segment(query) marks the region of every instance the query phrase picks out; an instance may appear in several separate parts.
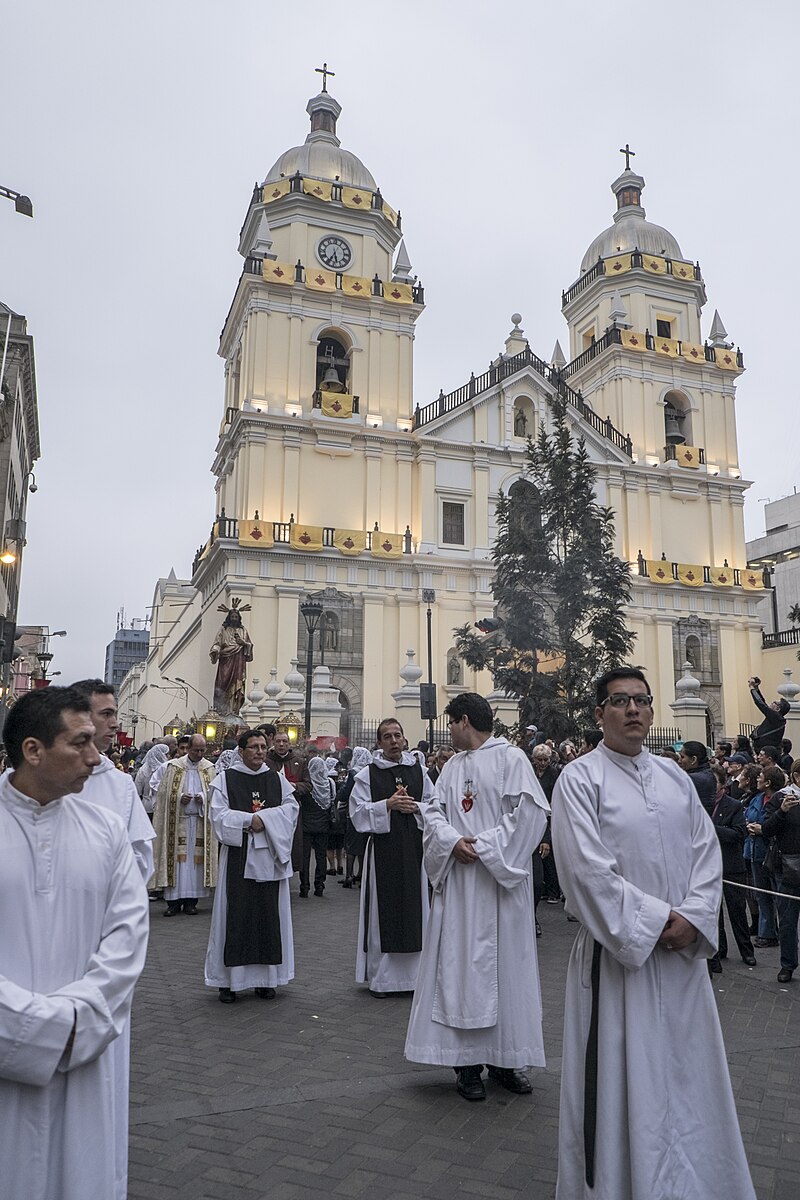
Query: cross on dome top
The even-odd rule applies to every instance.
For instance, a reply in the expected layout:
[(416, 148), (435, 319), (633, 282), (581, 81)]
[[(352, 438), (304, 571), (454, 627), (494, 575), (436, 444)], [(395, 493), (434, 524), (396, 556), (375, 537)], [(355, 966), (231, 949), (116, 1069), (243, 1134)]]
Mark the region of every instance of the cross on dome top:
[(630, 158), (635, 156), (635, 151), (631, 150), (627, 141), (625, 147), (618, 149), (620, 153), (625, 155), (626, 159), (626, 170), (630, 170)]
[(322, 93), (327, 93), (327, 76), (335, 77), (335, 72), (327, 68), (327, 62), (323, 62), (323, 68), (316, 68), (314, 73), (320, 73), (323, 77)]

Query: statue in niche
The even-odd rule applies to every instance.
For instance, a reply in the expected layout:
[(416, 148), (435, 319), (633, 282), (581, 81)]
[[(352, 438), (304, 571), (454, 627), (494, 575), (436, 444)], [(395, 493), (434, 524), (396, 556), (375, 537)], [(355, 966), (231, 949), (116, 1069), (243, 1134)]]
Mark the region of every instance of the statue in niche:
[(237, 715), (245, 702), (246, 665), (253, 660), (254, 649), (253, 644), (243, 624), (241, 614), (251, 608), (249, 604), (241, 605), (239, 598), (234, 597), (229, 608), (224, 602), (218, 606), (218, 611), (225, 612), (226, 616), (209, 651), (211, 662), (217, 665), (213, 697), (213, 708), (222, 715)]
[(527, 419), (522, 407), (515, 408), (514, 423), (514, 435), (517, 437), (527, 437)]
[(461, 661), (456, 654), (448, 655), (447, 668), (447, 679), (448, 685), (461, 685), (463, 681), (462, 678), (462, 665)]
[(339, 643), (339, 629), (338, 620), (335, 614), (331, 613), (325, 613), (323, 617), (323, 649), (334, 652), (338, 651)]

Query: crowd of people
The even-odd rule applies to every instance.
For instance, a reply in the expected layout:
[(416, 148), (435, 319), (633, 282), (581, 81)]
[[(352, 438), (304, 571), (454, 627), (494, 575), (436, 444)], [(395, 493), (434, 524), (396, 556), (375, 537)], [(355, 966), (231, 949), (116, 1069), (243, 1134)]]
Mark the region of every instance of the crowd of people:
[[(723, 1193), (731, 1200), (753, 1200), (709, 975), (720, 971), (728, 949), (722, 899), (734, 941), (745, 964), (755, 966), (754, 948), (780, 948), (780, 982), (796, 971), (800, 900), (800, 760), (792, 761), (781, 710), (769, 706), (753, 747), (746, 737), (710, 749), (695, 741), (652, 755), (644, 745), (654, 717), (646, 677), (636, 668), (619, 668), (598, 679), (594, 727), (558, 745), (531, 724), (516, 745), (495, 735), (492, 708), (481, 696), (465, 692), (448, 703), (450, 745), (409, 747), (399, 720), (390, 715), (379, 724), (374, 745), (330, 751), (313, 741), (299, 747), (271, 724), (240, 729), (212, 754), (200, 733), (164, 738), (123, 754), (113, 750), (118, 717), (113, 689), (97, 679), (29, 694), (14, 706), (5, 725), (9, 768), (0, 780), (0, 819), (7, 864), (0, 887), (22, 904), (23, 917), (0, 962), (0, 1093), (7, 1115), (0, 1139), (24, 1165), (11, 1200), (73, 1200), (91, 1193), (123, 1200), (126, 1194), (129, 1015), (133, 988), (144, 963), (149, 910), (162, 902), (164, 918), (194, 916), (211, 904), (204, 979), (225, 1006), (251, 994), (268, 1002), (294, 978), (293, 901), (322, 900), (332, 881), (356, 893), (359, 912), (354, 975), (376, 1000), (404, 993), (412, 999), (404, 1053), (410, 1061), (453, 1068), (457, 1091), (467, 1102), (485, 1099), (487, 1081), (516, 1095), (532, 1092), (529, 1069), (545, 1063), (536, 941), (539, 903), (559, 905), (578, 929), (568, 968), (559, 1140), (558, 1200), (600, 1195), (622, 1200)], [(75, 1130), (90, 1123), (101, 1131), (90, 1152), (76, 1151)]]

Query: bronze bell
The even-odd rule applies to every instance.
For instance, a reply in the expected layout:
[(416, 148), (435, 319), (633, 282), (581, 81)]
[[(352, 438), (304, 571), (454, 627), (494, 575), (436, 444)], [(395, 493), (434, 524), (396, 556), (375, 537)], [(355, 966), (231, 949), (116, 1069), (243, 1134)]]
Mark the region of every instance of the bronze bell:
[(320, 389), (324, 391), (341, 393), (345, 391), (344, 385), (342, 384), (335, 366), (332, 364), (327, 367), (321, 380)]
[(675, 409), (668, 406), (665, 410), (665, 432), (667, 444), (676, 445), (684, 444), (686, 440), (681, 428), (684, 416)]

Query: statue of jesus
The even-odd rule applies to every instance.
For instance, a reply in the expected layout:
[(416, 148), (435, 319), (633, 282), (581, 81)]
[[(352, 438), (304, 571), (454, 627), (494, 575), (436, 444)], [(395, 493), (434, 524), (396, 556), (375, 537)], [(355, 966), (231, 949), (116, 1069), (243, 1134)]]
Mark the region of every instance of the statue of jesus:
[(210, 650), (210, 660), (217, 665), (213, 697), (214, 708), (223, 716), (238, 715), (245, 702), (245, 686), (246, 664), (252, 662), (254, 650), (252, 642), (242, 622), (241, 612), (250, 610), (250, 605), (240, 605), (239, 599), (234, 597), (229, 608), (224, 603), (218, 606), (218, 611), (226, 612), (226, 616)]

